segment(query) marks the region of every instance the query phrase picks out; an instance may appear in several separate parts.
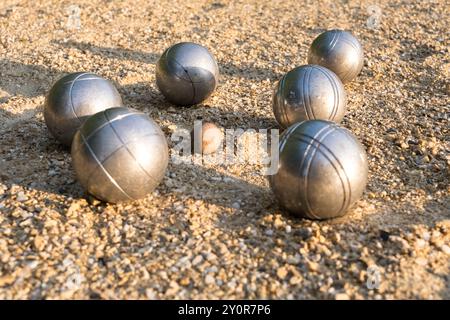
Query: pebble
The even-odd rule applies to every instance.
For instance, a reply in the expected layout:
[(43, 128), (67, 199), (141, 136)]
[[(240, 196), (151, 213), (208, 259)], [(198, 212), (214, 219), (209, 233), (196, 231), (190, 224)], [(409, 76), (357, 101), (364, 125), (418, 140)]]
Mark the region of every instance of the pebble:
[(240, 204), (237, 202), (235, 202), (232, 204), (232, 208), (236, 209), (240, 209)]
[(46, 244), (46, 241), (44, 237), (37, 235), (34, 239), (34, 244), (35, 248), (39, 251), (42, 251), (44, 248)]
[(336, 300), (350, 300), (350, 296), (349, 298), (348, 294), (344, 293), (337, 293), (337, 295), (336, 293), (334, 297), (335, 299)]
[(427, 259), (422, 257), (419, 257), (415, 259), (415, 261), (418, 265), (422, 266), (426, 266), (428, 264), (428, 260)]
[(319, 268), (320, 268), (318, 263), (312, 261), (308, 261), (307, 264), (309, 270), (315, 272), (319, 270)]
[(441, 249), (445, 254), (450, 255), (450, 247), (447, 245), (443, 245), (442, 244)]
[(156, 298), (156, 293), (153, 289), (149, 288), (148, 287), (145, 291), (145, 292), (147, 299), (151, 300), (155, 300)]
[(294, 265), (296, 265), (300, 263), (301, 261), (301, 256), (297, 253), (293, 256), (288, 256), (287, 261), (287, 263)]
[(279, 279), (284, 280), (286, 277), (288, 273), (287, 269), (285, 267), (281, 267), (277, 269), (277, 274), (278, 278), (281, 278)]
[(210, 285), (214, 284), (215, 283), (215, 279), (211, 274), (207, 274), (205, 278), (205, 284)]
[(21, 191), (21, 192), (18, 193), (16, 199), (17, 201), (22, 202), (27, 201), (28, 199), (28, 197), (24, 194), (25, 193)]
[(188, 277), (184, 277), (180, 280), (180, 284), (183, 286), (188, 286), (190, 283), (190, 278)]
[(192, 261), (192, 265), (195, 266), (202, 262), (203, 261), (203, 257), (201, 255), (197, 255)]

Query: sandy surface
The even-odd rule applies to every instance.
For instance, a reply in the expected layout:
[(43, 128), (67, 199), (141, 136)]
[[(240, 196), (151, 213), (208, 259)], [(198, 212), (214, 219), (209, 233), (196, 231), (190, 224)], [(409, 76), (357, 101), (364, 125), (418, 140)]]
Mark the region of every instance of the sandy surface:
[[(450, 299), (449, 110), (450, 101), (449, 10), (444, 1), (382, 1), (368, 14), (369, 3), (357, 1), (326, 1), (319, 5), (312, 1), (133, 1), (7, 1), (0, 5), (0, 298), (40, 299), (45, 298), (313, 298), (342, 299), (427, 298)], [(68, 72), (89, 71), (114, 80), (127, 106), (146, 112), (159, 123), (168, 137), (177, 127), (191, 129), (196, 118), (211, 121), (225, 128), (277, 128), (270, 106), (273, 85), (284, 73), (306, 62), (308, 46), (317, 34), (329, 28), (349, 29), (359, 38), (365, 49), (365, 63), (361, 75), (346, 87), (349, 99), (348, 110), (343, 122), (362, 142), (368, 153), (370, 169), (368, 186), (364, 196), (344, 218), (323, 222), (304, 220), (287, 215), (279, 208), (257, 166), (249, 164), (222, 166), (202, 164), (171, 164), (164, 180), (154, 193), (144, 200), (122, 205), (109, 205), (87, 198), (75, 180), (69, 153), (50, 136), (45, 126), (42, 113), (45, 94), (53, 82)], [(189, 108), (176, 108), (165, 102), (155, 86), (155, 61), (167, 46), (180, 41), (192, 41), (207, 46), (219, 61), (221, 80), (217, 91), (203, 104)], [(79, 30), (70, 30), (68, 6), (78, 4), (81, 26)], [(367, 280), (374, 282), (379, 271), (379, 289), (368, 289)]]

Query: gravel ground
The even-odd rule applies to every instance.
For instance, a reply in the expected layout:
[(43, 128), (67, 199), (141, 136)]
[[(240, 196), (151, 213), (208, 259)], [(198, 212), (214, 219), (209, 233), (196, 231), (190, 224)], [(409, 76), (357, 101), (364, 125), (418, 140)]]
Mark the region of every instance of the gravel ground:
[[(95, 1), (20, 1), (2, 0), (0, 11), (0, 299), (31, 299), (136, 299), (194, 298), (371, 299), (423, 298), (450, 299), (449, 108), (450, 103), (449, 8), (444, 1), (377, 1), (375, 7), (360, 1), (269, 1)], [(50, 136), (44, 124), (42, 111), (45, 94), (53, 82), (68, 72), (91, 71), (113, 80), (117, 85), (127, 106), (146, 112), (159, 123), (168, 137), (177, 128), (191, 129), (196, 118), (213, 122), (225, 128), (277, 128), (270, 106), (273, 85), (284, 73), (306, 62), (308, 46), (317, 34), (332, 27), (350, 30), (361, 40), (365, 50), (365, 63), (361, 75), (346, 87), (350, 103), (342, 125), (353, 131), (367, 149), (370, 169), (368, 186), (364, 196), (345, 217), (323, 222), (299, 219), (286, 214), (277, 205), (257, 165), (245, 163), (226, 166), (207, 164), (171, 164), (164, 180), (154, 193), (142, 201), (115, 205), (101, 203), (85, 195), (75, 179), (69, 153)], [(155, 61), (167, 46), (180, 41), (192, 41), (207, 46), (218, 60), (221, 73), (220, 85), (212, 97), (203, 104), (189, 108), (176, 108), (165, 102), (155, 85)], [(80, 14), (80, 29), (74, 29), (78, 10)]]

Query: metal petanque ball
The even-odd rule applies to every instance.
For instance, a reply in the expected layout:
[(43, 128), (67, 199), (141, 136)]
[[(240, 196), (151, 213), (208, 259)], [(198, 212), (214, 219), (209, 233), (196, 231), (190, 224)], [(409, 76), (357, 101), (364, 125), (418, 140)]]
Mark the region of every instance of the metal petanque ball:
[(168, 164), (168, 147), (166, 139), (159, 126), (145, 114), (122, 107), (105, 110), (95, 114), (88, 119), (77, 132), (73, 140), (71, 153), (73, 160), (73, 165), (79, 182), (89, 193), (101, 200), (113, 203), (143, 198), (149, 193), (153, 191), (163, 178)]
[(343, 128), (332, 122), (320, 120), (312, 120), (294, 124), (281, 135), (279, 149), (279, 165), (277, 173), (269, 177), (270, 185), (279, 203), (289, 211), (296, 215), (313, 219), (326, 219), (344, 215), (347, 209), (361, 197), (367, 183), (368, 167), (367, 157), (364, 149), (357, 139), (347, 129)]
[(319, 119), (340, 122), (344, 116), (346, 109), (346, 94), (343, 84), (333, 72), (323, 67), (316, 65), (305, 65), (296, 68), (290, 71), (281, 78), (275, 88), (272, 103), (274, 115), (278, 123), (285, 128), (293, 124), (301, 121)]
[(204, 47), (194, 43), (184, 42), (173, 45), (165, 51), (157, 62), (156, 71), (156, 82), (159, 89), (166, 99), (177, 105), (192, 105), (200, 103), (210, 96), (217, 86), (219, 75), (219, 71), (217, 63), (211, 53)]
[(360, 43), (351, 33), (341, 30), (330, 30), (319, 35), (313, 42), (309, 50), (308, 57), (308, 63), (321, 65), (331, 70), (336, 73), (343, 83), (353, 80), (360, 72), (363, 66), (363, 49)]
[(80, 72), (70, 74), (58, 80), (52, 87), (46, 97), (44, 112), (44, 118), (47, 126), (51, 134), (58, 140), (65, 145), (70, 146), (74, 135), (79, 128), (88, 117), (98, 112), (109, 108), (122, 106), (122, 100), (119, 93), (113, 84), (109, 81), (97, 75), (90, 73)]

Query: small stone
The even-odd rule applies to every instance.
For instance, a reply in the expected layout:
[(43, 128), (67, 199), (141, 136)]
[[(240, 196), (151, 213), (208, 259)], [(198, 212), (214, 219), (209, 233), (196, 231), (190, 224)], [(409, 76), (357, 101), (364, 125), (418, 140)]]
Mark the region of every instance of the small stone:
[(201, 255), (197, 255), (192, 261), (192, 265), (195, 266), (202, 262), (203, 261), (203, 257)]
[(335, 299), (336, 300), (348, 300), (351, 298), (347, 295), (349, 294), (343, 293), (337, 293), (337, 295), (336, 293), (334, 297)]
[(240, 204), (237, 202), (235, 202), (232, 204), (232, 208), (236, 209), (240, 209)]
[(447, 245), (443, 245), (442, 244), (441, 249), (445, 254), (450, 255), (450, 247)]
[(226, 245), (222, 243), (220, 244), (219, 245), (219, 253), (224, 256), (230, 253), (229, 252), (229, 251)]
[(156, 298), (156, 294), (154, 290), (150, 288), (147, 288), (145, 291), (146, 297), (150, 300), (155, 300)]
[(426, 247), (427, 243), (425, 240), (421, 239), (418, 239), (416, 240), (414, 245), (416, 250), (420, 250)]
[(190, 280), (189, 277), (184, 277), (180, 280), (180, 284), (183, 286), (187, 286), (190, 284)]
[(422, 239), (426, 241), (429, 241), (431, 237), (430, 233), (427, 231), (425, 231), (422, 235)]
[(290, 284), (293, 285), (297, 285), (297, 284), (301, 283), (302, 279), (302, 278), (297, 276), (293, 276), (289, 281)]
[(297, 253), (293, 256), (288, 256), (287, 261), (287, 263), (294, 265), (295, 265), (299, 264), (301, 260), (301, 256)]
[(285, 232), (288, 233), (292, 232), (291, 231), (291, 226), (289, 225), (288, 224), (285, 228)]
[(101, 203), (102, 202), (91, 195), (87, 195), (87, 199), (88, 203), (94, 206), (99, 206)]
[(310, 228), (302, 228), (295, 231), (295, 235), (297, 235), (303, 240), (308, 240), (312, 235), (312, 229)]
[(281, 267), (277, 269), (277, 274), (278, 278), (281, 278), (279, 279), (284, 280), (286, 277), (288, 273), (287, 269), (285, 267)]
[(383, 241), (388, 241), (390, 236), (390, 233), (384, 230), (381, 230), (379, 231), (380, 237)]
[(28, 200), (28, 197), (24, 194), (25, 193), (21, 191), (21, 192), (18, 193), (17, 196), (16, 200), (20, 202), (23, 202)]
[(266, 235), (269, 236), (273, 236), (274, 233), (273, 230), (269, 229), (268, 228), (265, 232)]
[(427, 259), (422, 257), (419, 257), (415, 259), (416, 264), (420, 265), (421, 266), (426, 266), (428, 264), (428, 260)]
[(318, 271), (319, 269), (319, 264), (315, 262), (311, 261), (309, 261), (308, 260), (307, 265), (309, 269), (310, 270), (314, 272)]
[(215, 281), (214, 277), (210, 274), (208, 272), (208, 275), (206, 275), (205, 280), (205, 284), (210, 285), (215, 283)]
[(173, 281), (171, 281), (169, 285), (169, 287), (165, 293), (165, 294), (169, 296), (174, 295), (180, 290), (180, 288), (177, 282)]
[(191, 264), (189, 261), (189, 256), (185, 256), (181, 258), (180, 258), (177, 263), (177, 266), (183, 268), (189, 268)]
[(14, 276), (11, 274), (10, 274), (0, 277), (0, 287), (1, 287), (12, 284), (15, 280)]
[(27, 263), (27, 267), (31, 268), (29, 269), (34, 269), (38, 266), (39, 262), (40, 261), (34, 260), (32, 261), (31, 261)]
[(42, 251), (44, 248), (46, 244), (46, 241), (44, 237), (37, 235), (34, 240), (34, 244), (35, 248), (39, 251)]
[(283, 226), (283, 221), (279, 218), (277, 217), (274, 222), (274, 226), (277, 228), (279, 228)]

